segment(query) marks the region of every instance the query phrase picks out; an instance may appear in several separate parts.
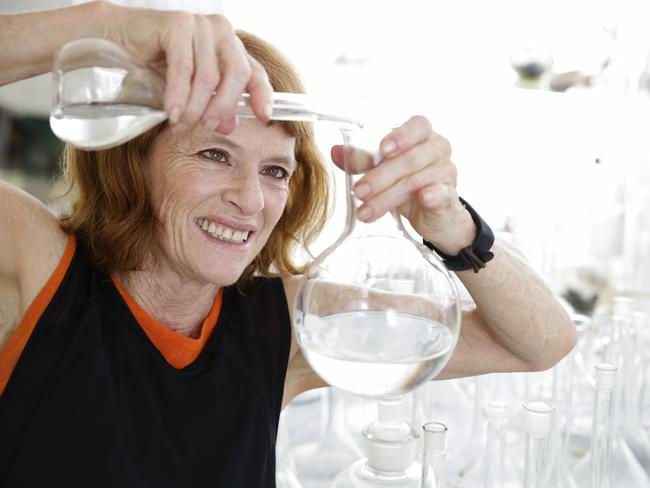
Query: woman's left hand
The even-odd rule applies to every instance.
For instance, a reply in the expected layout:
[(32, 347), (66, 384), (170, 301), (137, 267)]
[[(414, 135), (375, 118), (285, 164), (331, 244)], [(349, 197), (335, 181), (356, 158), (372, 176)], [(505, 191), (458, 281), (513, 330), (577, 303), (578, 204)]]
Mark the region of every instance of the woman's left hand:
[[(451, 146), (446, 139), (433, 131), (430, 123), (424, 116), (414, 116), (382, 139), (380, 146), (382, 161), (378, 166), (369, 170), (354, 186), (355, 195), (364, 203), (358, 208), (357, 215), (361, 221), (372, 222), (396, 207), (418, 233), (446, 254), (456, 255), (465, 247), (472, 244), (476, 230), (470, 215), (460, 202), (456, 190), (457, 169), (451, 161)], [(334, 163), (343, 169), (343, 146), (334, 146), (331, 153)]]

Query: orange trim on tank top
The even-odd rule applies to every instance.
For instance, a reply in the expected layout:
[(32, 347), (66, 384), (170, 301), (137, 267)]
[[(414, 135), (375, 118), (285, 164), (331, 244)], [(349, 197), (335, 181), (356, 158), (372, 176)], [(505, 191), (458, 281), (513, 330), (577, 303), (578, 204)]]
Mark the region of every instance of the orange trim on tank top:
[(53, 273), (31, 303), (25, 314), (5, 345), (0, 351), (0, 394), (1, 396), (27, 343), (35, 327), (60, 285), (71, 263), (76, 247), (76, 241), (74, 235), (70, 235), (63, 255)]
[(216, 325), (220, 312), (222, 303), (223, 289), (222, 287), (215, 298), (211, 311), (202, 323), (200, 335), (196, 340), (173, 331), (153, 318), (146, 310), (142, 308), (113, 275), (112, 281), (135, 318), (150, 340), (171, 366), (178, 369), (188, 366), (199, 356)]

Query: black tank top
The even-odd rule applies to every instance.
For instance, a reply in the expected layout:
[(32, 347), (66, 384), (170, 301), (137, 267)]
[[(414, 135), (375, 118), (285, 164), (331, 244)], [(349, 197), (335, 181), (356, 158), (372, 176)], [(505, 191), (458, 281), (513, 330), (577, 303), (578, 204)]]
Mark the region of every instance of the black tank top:
[(218, 322), (196, 360), (180, 370), (171, 366), (145, 334), (110, 278), (93, 270), (76, 251), (60, 284), (35, 326), (0, 399), (0, 487), (126, 488), (203, 487), (275, 487), (275, 443), (291, 339), (290, 321), (282, 283), (279, 279), (256, 278), (244, 296), (233, 288), (225, 288)]

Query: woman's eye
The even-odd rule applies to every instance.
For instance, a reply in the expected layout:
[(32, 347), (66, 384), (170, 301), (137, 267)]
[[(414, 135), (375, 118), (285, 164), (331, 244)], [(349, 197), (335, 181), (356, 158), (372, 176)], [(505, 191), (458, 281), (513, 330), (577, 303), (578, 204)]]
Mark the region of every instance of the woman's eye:
[(226, 152), (216, 149), (205, 150), (198, 153), (203, 157), (212, 161), (219, 162), (227, 162), (228, 156)]
[(289, 172), (285, 169), (281, 167), (277, 166), (272, 166), (264, 169), (264, 173), (267, 175), (277, 179), (287, 179), (289, 176)]

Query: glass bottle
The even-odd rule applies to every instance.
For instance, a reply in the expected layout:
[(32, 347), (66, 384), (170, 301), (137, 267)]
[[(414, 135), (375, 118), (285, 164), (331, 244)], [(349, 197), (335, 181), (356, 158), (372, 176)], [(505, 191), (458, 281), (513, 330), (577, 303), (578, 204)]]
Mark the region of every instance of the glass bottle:
[(524, 488), (545, 488), (549, 486), (549, 480), (551, 472), (551, 467), (549, 457), (549, 439), (551, 431), (553, 413), (556, 406), (551, 402), (543, 400), (529, 400), (524, 402), (526, 437), (524, 478)]
[(450, 455), (448, 462), (449, 475), (453, 485), (457, 485), (467, 474), (473, 465), (477, 463), (484, 451), (486, 439), (487, 424), (484, 416), (483, 409), (487, 395), (488, 382), (490, 382), (490, 375), (484, 375), (471, 378), (473, 388), (470, 389), (470, 393), (473, 393), (472, 411), (471, 418), (471, 429), (470, 434), (455, 452), (455, 455)]
[(488, 424), (487, 429), (487, 441), (484, 454), (485, 458), (484, 465), (484, 488), (500, 488), (504, 486), (504, 473), (506, 454), (506, 441), (508, 414), (508, 404), (494, 400), (487, 403), (487, 409)]
[(551, 475), (549, 483), (549, 488), (578, 488), (569, 470), (571, 452), (570, 451), (570, 439), (572, 422), (573, 386), (573, 375), (575, 356), (575, 350), (569, 354), (553, 368), (553, 402), (556, 406), (556, 412), (553, 418), (553, 424), (551, 432)]
[(616, 379), (615, 375), (618, 367), (609, 363), (602, 363), (596, 367), (596, 391), (594, 415), (594, 422), (592, 443), (591, 472), (591, 488), (609, 488), (612, 484), (611, 470), (612, 466), (612, 454), (614, 431), (615, 427), (613, 424), (615, 395), (614, 394)]
[(574, 478), (580, 487), (584, 486), (594, 488), (621, 487), (650, 488), (650, 480), (628, 446), (616, 421), (617, 411), (616, 397), (615, 392), (619, 381), (617, 377), (618, 366), (610, 363), (601, 363), (596, 366), (596, 390), (594, 400), (594, 411), (591, 449), (576, 465), (573, 471)]
[(330, 387), (324, 389), (321, 399), (322, 434), (315, 442), (295, 448), (292, 452), (292, 457), (296, 472), (301, 480), (310, 486), (328, 486), (338, 473), (364, 455), (352, 438), (348, 425), (347, 412), (348, 403), (351, 399), (349, 393)]
[(573, 358), (573, 381), (572, 402), (570, 415), (571, 419), (571, 445), (586, 453), (589, 447), (592, 426), (593, 410), (594, 381), (593, 374), (595, 363), (594, 347), (595, 339), (595, 323), (598, 319), (599, 310), (597, 310), (594, 319), (584, 315), (572, 314), (572, 319), (576, 327), (577, 343), (571, 354)]
[[(68, 42), (56, 53), (53, 68), (53, 103), (50, 119), (51, 129), (61, 139), (85, 150), (99, 150), (119, 145), (137, 136), (167, 119), (163, 106), (165, 80), (158, 72), (137, 62), (120, 46), (102, 38), (82, 38)], [(328, 121), (343, 125), (359, 125), (357, 118), (343, 115), (349, 111), (349, 106), (338, 100), (321, 100), (301, 94), (289, 93), (275, 93), (272, 98), (273, 120), (295, 120), (313, 122), (320, 120)], [(240, 117), (254, 117), (248, 94), (242, 94), (235, 113)]]
[(622, 421), (622, 426), (625, 439), (628, 445), (647, 473), (650, 473), (650, 437), (643, 427), (642, 418), (643, 414), (642, 397), (645, 379), (644, 354), (646, 345), (643, 340), (643, 336), (646, 332), (647, 322), (646, 312), (637, 311), (632, 313), (626, 328), (621, 335), (624, 362), (623, 375), (623, 390), (621, 395)]
[(465, 472), (461, 473), (460, 477), (454, 480), (455, 486), (462, 488), (475, 488), (481, 486), (485, 486), (505, 488), (520, 488), (521, 484), (519, 472), (513, 462), (512, 456), (506, 456), (509, 416), (509, 408), (506, 402), (492, 399), (484, 403), (482, 416), (486, 419), (486, 434), (482, 439), (481, 448), (477, 458)]
[(346, 180), (347, 210), (346, 226), (338, 240), (315, 259), (305, 275), (298, 291), (295, 303), (296, 335), (304, 356), (316, 373), (330, 384), (358, 395), (377, 398), (388, 398), (406, 393), (428, 381), (441, 371), (453, 353), (460, 329), (460, 310), (458, 292), (448, 271), (437, 257), (407, 232), (397, 211), (387, 213), (370, 224), (357, 220), (357, 208), (360, 204), (353, 191), (354, 183), (367, 171), (381, 162), (378, 152), (379, 142), (390, 130), (367, 125), (362, 129), (341, 129), (344, 138), (343, 155)]
[(422, 473), (421, 488), (445, 488), (446, 484), (446, 450), (445, 446), (447, 430), (447, 426), (439, 422), (428, 422), (422, 426), (423, 432), (423, 450)]
[(278, 432), (276, 444), (276, 488), (302, 488), (291, 462), (290, 453), (290, 444), (289, 433), (287, 423), (287, 410), (284, 410), (281, 415), (278, 427)]
[[(378, 487), (421, 488), (421, 465), (415, 459), (416, 443), (419, 436), (410, 423), (404, 421), (403, 398), (398, 397), (391, 399), (383, 399), (378, 401), (378, 420), (369, 424), (362, 431), (367, 446), (367, 458), (362, 458), (338, 474), (332, 488), (371, 488)], [(425, 488), (432, 488), (429, 484)]]
[(472, 420), (473, 405), (470, 395), (467, 390), (474, 378), (470, 378), (466, 384), (456, 379), (431, 381), (414, 390), (413, 395), (414, 412), (413, 425), (424, 425), (434, 416), (438, 422), (448, 425), (453, 425), (454, 429), (446, 432), (446, 457), (448, 462), (466, 454), (462, 449), (472, 434)]

